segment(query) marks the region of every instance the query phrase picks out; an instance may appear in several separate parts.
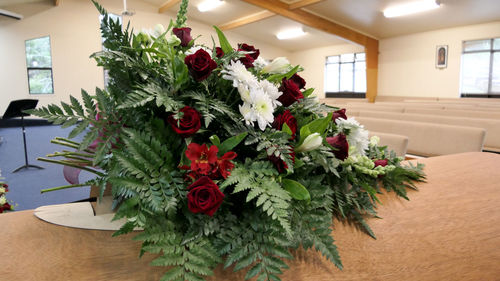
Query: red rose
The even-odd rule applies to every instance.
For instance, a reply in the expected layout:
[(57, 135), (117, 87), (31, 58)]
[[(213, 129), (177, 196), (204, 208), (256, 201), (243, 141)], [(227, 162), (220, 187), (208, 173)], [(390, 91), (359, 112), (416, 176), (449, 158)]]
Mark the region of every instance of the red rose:
[(224, 52), (223, 52), (222, 48), (218, 47), (216, 47), (216, 57), (218, 58), (222, 58), (224, 56)]
[(8, 203), (6, 203), (2, 206), (0, 206), (0, 213), (4, 212), (2, 211), (7, 211), (12, 210), (12, 206)]
[(292, 80), (288, 80), (285, 78), (282, 79), (282, 84), (279, 89), (282, 93), (282, 94), (278, 99), (282, 104), (282, 105), (286, 107), (289, 106), (294, 103), (300, 99), (304, 98), (304, 97), (297, 84)]
[(276, 116), (273, 123), (272, 122), (272, 127), (278, 130), (282, 130), (283, 124), (287, 124), (287, 126), (291, 129), (292, 133), (292, 135), (291, 140), (295, 139), (296, 135), (297, 127), (297, 122), (295, 117), (291, 114), (289, 110), (285, 110), (283, 113)]
[(290, 79), (291, 80), (295, 83), (296, 83), (300, 90), (301, 89), (305, 88), (306, 83), (304, 79), (300, 76), (298, 74), (294, 74)]
[(206, 79), (217, 66), (217, 64), (211, 57), (209, 53), (202, 49), (200, 49), (193, 54), (185, 57), (185, 63), (188, 68), (190, 73), (197, 82), (201, 81)]
[(238, 44), (238, 51), (250, 52), (243, 57), (239, 60), (244, 64), (246, 68), (250, 68), (254, 66), (253, 63), (258, 57), (260, 54), (260, 50), (255, 48), (254, 46), (243, 43), (244, 44)]
[(386, 159), (382, 159), (380, 160), (376, 160), (374, 161), (375, 167), (380, 166), (384, 167), (388, 165), (388, 160)]
[[(273, 163), (279, 173), (284, 173), (288, 169), (288, 165), (279, 157), (278, 157), (273, 154), (274, 155), (268, 156), (268, 160), (272, 163)], [(295, 163), (295, 153), (292, 147), (291, 147), (289, 155), (292, 157), (292, 162)]]
[(337, 124), (336, 120), (340, 118), (345, 119), (346, 121), (347, 117), (345, 113), (346, 111), (346, 109), (344, 108), (339, 110), (338, 110), (334, 112), (333, 111), (332, 120), (333, 120), (335, 124)]
[(187, 47), (192, 39), (191, 34), (190, 36), (191, 28), (185, 27), (183, 28), (173, 28), (172, 33), (173, 31), (174, 35), (178, 37), (181, 41), (181, 46), (183, 47)]
[(347, 141), (346, 136), (343, 134), (339, 134), (333, 137), (327, 137), (326, 140), (332, 147), (336, 148), (336, 150), (332, 150), (336, 158), (340, 160), (345, 160), (348, 156), (349, 145)]
[(219, 189), (219, 188), (208, 176), (203, 176), (195, 182), (188, 187), (189, 192), (187, 196), (188, 202), (188, 207), (191, 212), (196, 213), (203, 213), (207, 215), (211, 216), (215, 213), (222, 203), (223, 199), (225, 196)]
[(173, 114), (169, 115), (167, 121), (171, 126), (174, 131), (182, 137), (187, 138), (194, 134), (200, 129), (201, 125), (200, 118), (200, 114), (194, 109), (188, 106), (186, 106), (178, 111), (183, 115), (180, 119), (176, 119)]

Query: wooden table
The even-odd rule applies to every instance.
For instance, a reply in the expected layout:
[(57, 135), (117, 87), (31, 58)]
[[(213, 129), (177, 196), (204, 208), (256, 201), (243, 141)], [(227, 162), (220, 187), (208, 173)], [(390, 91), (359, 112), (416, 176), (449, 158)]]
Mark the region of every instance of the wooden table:
[[(466, 153), (418, 160), (426, 165), (427, 183), (418, 184), (419, 192), (409, 192), (410, 201), (400, 200), (390, 195), (382, 197), (383, 205), (379, 209), (379, 215), (384, 219), (370, 219), (369, 223), (377, 236), (375, 240), (351, 227), (336, 223), (334, 235), (345, 269), (341, 272), (315, 252), (297, 251), (295, 260), (289, 264), (291, 268), (282, 275), (282, 280), (399, 280), (500, 280), (500, 155), (487, 153)], [(147, 255), (138, 260), (140, 244), (130, 240), (131, 235), (113, 238), (110, 231), (81, 230), (53, 225), (39, 220), (32, 215), (32, 210), (0, 215), (0, 280), (24, 280), (159, 280), (164, 269), (147, 265), (155, 256)], [(235, 273), (224, 271), (219, 267), (209, 280), (243, 280), (244, 273)]]

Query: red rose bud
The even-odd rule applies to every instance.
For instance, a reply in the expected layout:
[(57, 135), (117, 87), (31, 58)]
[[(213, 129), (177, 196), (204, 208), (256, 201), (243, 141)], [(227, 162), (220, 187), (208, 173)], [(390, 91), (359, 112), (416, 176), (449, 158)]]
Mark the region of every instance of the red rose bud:
[(339, 110), (338, 110), (334, 112), (333, 111), (332, 120), (333, 120), (335, 124), (337, 124), (336, 120), (340, 118), (345, 119), (346, 121), (347, 117), (345, 113), (346, 111), (346, 109), (344, 108)]
[(375, 167), (380, 166), (384, 167), (388, 165), (388, 161), (387, 159), (383, 159), (381, 160), (376, 160), (374, 161)]
[(298, 86), (294, 81), (283, 78), (282, 80), (282, 84), (279, 89), (279, 91), (283, 93), (282, 94), (278, 99), (282, 104), (283, 106), (287, 107), (291, 105), (300, 99), (304, 98), (304, 97)]
[(332, 150), (336, 158), (340, 160), (345, 160), (348, 156), (349, 145), (347, 141), (346, 136), (343, 134), (339, 134), (333, 137), (327, 137), (326, 140), (332, 147), (336, 148), (336, 150)]
[(238, 47), (238, 51), (241, 51), (250, 52), (243, 57), (239, 59), (242, 64), (247, 68), (249, 68), (254, 67), (253, 62), (257, 59), (260, 54), (260, 50), (259, 49), (255, 49), (254, 46), (249, 45), (245, 44), (239, 44)]
[(181, 46), (183, 47), (187, 47), (192, 39), (190, 32), (191, 34), (191, 28), (186, 27), (182, 28), (173, 28), (172, 33), (173, 31), (174, 35), (178, 37), (181, 41)]
[(194, 213), (203, 213), (207, 215), (211, 216), (215, 213), (222, 203), (225, 196), (219, 189), (219, 188), (208, 176), (203, 176), (196, 181), (188, 187), (189, 192), (187, 196), (189, 210)]
[(202, 49), (200, 49), (193, 54), (186, 56), (185, 61), (190, 73), (195, 80), (199, 82), (206, 79), (217, 66), (217, 64), (211, 57), (209, 53)]
[(199, 130), (201, 126), (200, 118), (200, 114), (194, 109), (188, 106), (178, 110), (183, 114), (181, 119), (178, 120), (174, 118), (174, 114), (168, 115), (167, 121), (171, 126), (174, 131), (182, 137), (186, 138), (191, 136)]
[[(288, 166), (281, 158), (276, 156), (274, 154), (270, 156), (268, 156), (268, 160), (272, 163), (273, 163), (279, 173), (285, 173), (288, 168)], [(292, 147), (289, 154), (292, 158), (292, 162), (295, 163), (295, 153), (293, 149)]]
[(300, 76), (298, 74), (294, 74), (290, 79), (291, 80), (295, 83), (296, 83), (300, 90), (301, 89), (305, 88), (306, 83), (304, 79)]
[(217, 160), (218, 146), (212, 145), (209, 150), (206, 144), (201, 145), (194, 143), (190, 143), (187, 148), (185, 154), (188, 159), (191, 160), (191, 169), (194, 173), (207, 176), (215, 172), (217, 168)]
[(292, 133), (292, 135), (291, 140), (295, 139), (296, 135), (297, 127), (297, 122), (295, 117), (291, 114), (289, 110), (285, 110), (283, 113), (276, 116), (273, 123), (272, 122), (272, 127), (278, 130), (282, 130), (283, 124), (287, 124), (287, 126), (291, 129)]
[(224, 56), (224, 52), (223, 52), (222, 48), (218, 47), (216, 47), (216, 57), (218, 58), (222, 58)]

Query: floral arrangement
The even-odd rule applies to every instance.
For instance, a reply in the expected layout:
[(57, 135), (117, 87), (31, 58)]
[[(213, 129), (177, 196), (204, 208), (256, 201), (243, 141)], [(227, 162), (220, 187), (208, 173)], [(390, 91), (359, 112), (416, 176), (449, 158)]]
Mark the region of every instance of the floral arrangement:
[(14, 210), (14, 206), (13, 206), (11, 201), (10, 204), (6, 197), (6, 193), (9, 192), (8, 184), (7, 184), (2, 180), (5, 179), (1, 177), (1, 170), (0, 172), (0, 213), (2, 213), (5, 211), (10, 211)]
[[(162, 280), (203, 280), (203, 276), (211, 275), (215, 266), (222, 262), (225, 268), (232, 266), (234, 271), (246, 270), (246, 279), (277, 280), (287, 266), (286, 261), (293, 258), (289, 250), (300, 247), (315, 249), (341, 269), (342, 265), (332, 235), (332, 219), (351, 221), (375, 238), (364, 218), (376, 215), (377, 195), (383, 188), (406, 199), (406, 188), (414, 188), (413, 182), (423, 180), (422, 166), (404, 166), (395, 154), (377, 145), (377, 138), (369, 139), (367, 131), (355, 120), (346, 116), (346, 110), (319, 104), (299, 74), (301, 66), (293, 66), (284, 58), (277, 58), (270, 62), (265, 61), (256, 47), (243, 43), (233, 48), (220, 30), (215, 27), (219, 42), (211, 47), (196, 44), (185, 24), (188, 1), (183, 0), (176, 20), (166, 29), (159, 25), (153, 29), (135, 34), (110, 18), (104, 8), (93, 2), (104, 17), (101, 27), (105, 50), (92, 55), (99, 65), (109, 70), (110, 82), (106, 90), (97, 88), (93, 96), (82, 90), (82, 103), (72, 96), (70, 102), (36, 109), (31, 113), (63, 126), (75, 126), (68, 138), (85, 133), (81, 143), (58, 137), (53, 142), (71, 148), (48, 156), (65, 158), (61, 160), (45, 158), (39, 159), (68, 166), (66, 177), (72, 185), (54, 188), (49, 190), (92, 185), (100, 187), (101, 193), (110, 188), (117, 209), (115, 219), (126, 218), (127, 222), (115, 235), (131, 232), (136, 226), (145, 230), (134, 238), (142, 242), (142, 251), (160, 255), (151, 264), (168, 267)], [(79, 184), (77, 172), (70, 172), (74, 167), (94, 173), (97, 178)]]

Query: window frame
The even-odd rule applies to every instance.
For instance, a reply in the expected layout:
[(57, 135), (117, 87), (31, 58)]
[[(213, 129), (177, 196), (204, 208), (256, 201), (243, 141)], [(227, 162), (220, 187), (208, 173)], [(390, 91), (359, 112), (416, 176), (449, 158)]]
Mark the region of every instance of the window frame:
[[(30, 95), (41, 95), (54, 94), (54, 81), (53, 76), (52, 57), (52, 53), (51, 40), (50, 35), (45, 35), (47, 36), (43, 36), (25, 40), (25, 54), (27, 71), (28, 85), (28, 91)], [(47, 37), (49, 41), (50, 56), (51, 60), (50, 67), (33, 67), (29, 66), (28, 61), (28, 56), (26, 48), (26, 42), (32, 40), (45, 38), (46, 37)], [(50, 71), (51, 83), (51, 92), (49, 93), (40, 93), (32, 92), (32, 90), (30, 86), (30, 70), (48, 70)]]
[[(500, 98), (500, 91), (496, 92), (492, 92), (493, 80), (493, 71), (494, 53), (500, 53), (500, 48), (495, 50), (494, 46), (495, 40), (499, 40), (500, 37), (494, 37), (492, 38), (478, 39), (470, 40), (466, 40), (462, 41), (462, 54), (461, 59), (463, 63), (464, 55), (468, 54), (481, 53), (489, 53), (489, 60), (488, 83), (488, 88), (487, 93), (466, 93), (462, 92), (462, 86), (463, 64), (461, 64), (460, 91), (460, 98)], [(489, 39), (490, 43), (490, 48), (485, 50), (480, 50), (466, 51), (465, 48), (466, 43), (476, 41), (484, 41)]]
[[(348, 53), (336, 55), (326, 56), (325, 59), (325, 79), (327, 78), (327, 74), (326, 70), (328, 65), (338, 64), (338, 74), (339, 72), (338, 78), (339, 92), (329, 92), (325, 90), (325, 97), (330, 98), (328, 97), (341, 98), (366, 98), (366, 92), (358, 92), (354, 91), (356, 83), (356, 62), (365, 62), (365, 76), (366, 74), (366, 52), (356, 52), (354, 53)], [(352, 64), (352, 87), (353, 91), (340, 91), (341, 79), (341, 64)], [(347, 55), (352, 54), (354, 58), (351, 62), (341, 62), (341, 55)], [(328, 63), (328, 58), (332, 57), (338, 57), (338, 62), (332, 63)], [(363, 60), (357, 60), (357, 56), (362, 53), (365, 57)], [(325, 89), (326, 87), (326, 80), (325, 81)]]

